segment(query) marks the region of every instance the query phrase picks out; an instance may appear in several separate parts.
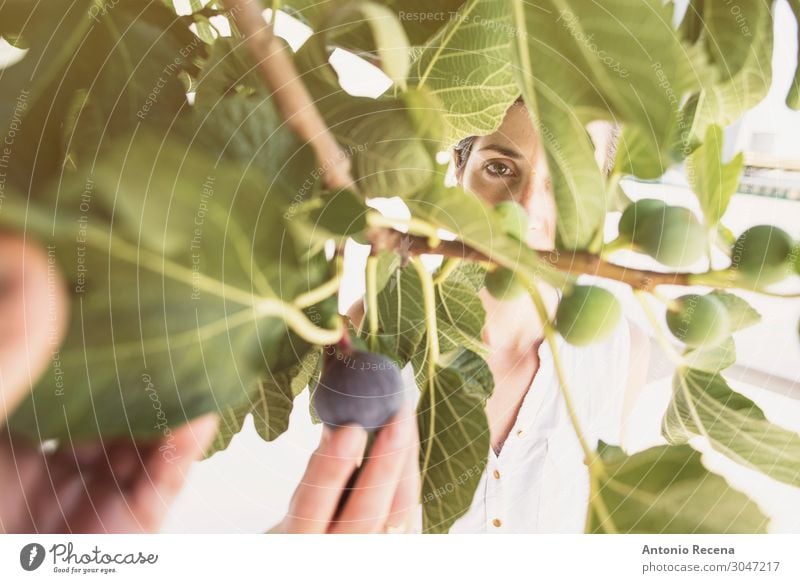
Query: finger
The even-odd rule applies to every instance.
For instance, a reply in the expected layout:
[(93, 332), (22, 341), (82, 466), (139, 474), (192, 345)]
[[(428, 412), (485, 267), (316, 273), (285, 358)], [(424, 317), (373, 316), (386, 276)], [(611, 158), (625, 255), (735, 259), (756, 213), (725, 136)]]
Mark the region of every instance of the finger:
[(161, 440), (160, 445), (151, 452), (145, 462), (144, 472), (131, 484), (130, 502), (135, 514), (135, 521), (142, 532), (155, 532), (160, 526), (174, 499), (182, 488), (192, 462), (201, 459), (217, 434), (219, 417), (212, 413), (194, 420), (174, 431), (171, 437)]
[(20, 237), (7, 234), (0, 234), (0, 335), (0, 426), (22, 400), (36, 379), (45, 369), (50, 354), (60, 342), (66, 327), (68, 301), (64, 283), (60, 273), (50, 264), (46, 251), (38, 245), (27, 243)]
[(109, 460), (113, 455), (114, 445), (101, 441), (93, 443), (74, 445), (55, 452), (48, 463), (55, 470), (51, 471), (53, 483), (52, 499), (58, 504), (50, 503), (50, 512), (47, 512), (47, 505), (43, 504), (36, 514), (40, 516), (41, 531), (51, 533), (98, 532), (97, 528), (89, 525), (98, 525), (98, 507), (102, 501), (104, 493), (113, 494), (117, 489), (112, 482)]
[(334, 429), (324, 425), (320, 444), (310, 459), (303, 477), (291, 500), (289, 510), (284, 521), (284, 533), (325, 533), (333, 517), (340, 497), (348, 479), (362, 458), (366, 447), (367, 433), (362, 427), (355, 425), (345, 425)]
[(372, 446), (368, 457), (356, 483), (355, 488), (337, 521), (332, 525), (331, 532), (340, 533), (361, 533), (380, 532), (385, 524), (409, 450), (413, 446), (414, 432), (414, 421), (413, 408), (407, 403), (379, 432)]
[(395, 529), (405, 532), (414, 513), (418, 510), (420, 490), (419, 447), (419, 440), (415, 425), (413, 444), (409, 449), (399, 484), (392, 503), (386, 523), (388, 529)]
[(120, 438), (101, 448), (99, 456), (81, 470), (79, 478), (81, 487), (75, 500), (69, 508), (65, 523), (60, 530), (75, 533), (118, 533), (141, 532), (146, 530), (138, 516), (137, 509), (131, 495), (136, 483), (144, 478), (149, 479), (147, 465), (154, 452), (158, 452), (159, 442), (136, 443), (132, 438)]
[(34, 533), (33, 512), (35, 508), (35, 491), (39, 483), (44, 470), (41, 453), (30, 444), (20, 439), (12, 439), (8, 434), (0, 436), (0, 474), (3, 478), (3, 489), (0, 498), (0, 532), (12, 533)]
[(37, 532), (44, 533), (63, 532), (68, 516), (68, 511), (66, 507), (72, 504), (80, 491), (81, 467), (75, 456), (68, 451), (60, 450), (48, 455), (40, 453), (44, 470), (37, 485), (33, 506), (33, 519)]

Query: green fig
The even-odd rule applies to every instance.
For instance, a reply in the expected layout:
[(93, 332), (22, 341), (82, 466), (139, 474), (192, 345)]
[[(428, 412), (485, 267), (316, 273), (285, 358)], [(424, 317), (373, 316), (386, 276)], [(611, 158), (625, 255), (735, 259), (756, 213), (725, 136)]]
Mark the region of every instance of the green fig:
[(568, 343), (580, 346), (602, 340), (610, 335), (620, 320), (622, 312), (621, 306), (612, 293), (600, 287), (583, 285), (575, 285), (561, 300), (556, 312), (555, 327)]
[(749, 228), (741, 234), (734, 244), (731, 254), (731, 269), (736, 270), (738, 274), (746, 282), (759, 286), (763, 286), (778, 282), (788, 276), (792, 267), (790, 263), (795, 243), (787, 233), (780, 228), (769, 225), (760, 225)]
[(664, 209), (667, 205), (662, 200), (649, 198), (636, 201), (626, 207), (619, 221), (618, 226), (619, 234), (628, 238), (632, 238), (636, 227), (639, 224), (647, 217), (656, 213), (662, 213)]
[(800, 242), (798, 242), (793, 251), (794, 261), (794, 266), (796, 274), (800, 275)]
[(526, 211), (520, 204), (515, 201), (508, 200), (500, 202), (494, 206), (494, 210), (499, 214), (506, 233), (520, 241), (526, 241), (528, 226), (528, 216)]
[(680, 268), (689, 266), (702, 257), (706, 248), (707, 240), (705, 230), (691, 211), (687, 208), (674, 206), (665, 206), (661, 212), (655, 212), (648, 214), (637, 224), (632, 237), (632, 241), (635, 247), (649, 255), (664, 265), (671, 267)]
[(728, 311), (722, 302), (710, 295), (687, 294), (676, 299), (674, 305), (667, 310), (666, 319), (668, 327), (672, 334), (689, 347), (714, 346), (731, 335), (731, 325)]
[(497, 267), (494, 271), (487, 273), (485, 279), (485, 285), (487, 289), (493, 297), (499, 300), (511, 300), (516, 298), (526, 292), (525, 286), (520, 280), (518, 276), (512, 270), (502, 267)]

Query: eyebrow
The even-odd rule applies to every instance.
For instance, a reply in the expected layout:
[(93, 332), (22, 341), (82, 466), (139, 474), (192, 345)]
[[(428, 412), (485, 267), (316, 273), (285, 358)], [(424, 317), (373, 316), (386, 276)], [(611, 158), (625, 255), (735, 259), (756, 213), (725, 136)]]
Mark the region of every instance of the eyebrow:
[(523, 155), (518, 151), (510, 148), (495, 144), (489, 144), (479, 149), (479, 151), (488, 150), (493, 150), (510, 158), (517, 159), (522, 159)]

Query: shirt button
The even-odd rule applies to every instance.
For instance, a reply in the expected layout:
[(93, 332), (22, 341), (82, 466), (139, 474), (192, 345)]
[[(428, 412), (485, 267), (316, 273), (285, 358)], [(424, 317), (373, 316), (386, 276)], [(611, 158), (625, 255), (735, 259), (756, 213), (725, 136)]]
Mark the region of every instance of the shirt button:
[(493, 473), (493, 475), (495, 479), (499, 479), (500, 477), (500, 473), (496, 468)]
[(502, 523), (501, 523), (500, 519), (496, 518), (495, 517), (492, 521), (492, 524), (496, 527), (500, 527)]
[(523, 433), (523, 430), (519, 429), (521, 430), (518, 430), (516, 434), (518, 437), (522, 437)]

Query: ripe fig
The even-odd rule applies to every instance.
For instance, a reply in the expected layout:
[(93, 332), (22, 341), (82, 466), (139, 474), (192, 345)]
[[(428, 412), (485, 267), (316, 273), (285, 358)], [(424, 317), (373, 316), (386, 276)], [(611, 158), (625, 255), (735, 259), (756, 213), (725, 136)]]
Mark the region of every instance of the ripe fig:
[(729, 336), (731, 332), (730, 318), (727, 310), (723, 303), (712, 296), (706, 295), (688, 294), (676, 299), (675, 306), (667, 311), (666, 318), (668, 327), (674, 336), (690, 347), (714, 346)]
[(575, 345), (582, 346), (604, 339), (610, 335), (620, 320), (622, 312), (620, 304), (611, 292), (599, 287), (583, 285), (576, 285), (562, 297), (556, 312), (555, 325), (556, 329), (564, 338), (568, 342)]
[(493, 208), (500, 216), (506, 233), (520, 241), (525, 241), (528, 228), (528, 215), (524, 208), (517, 202), (508, 200), (499, 202)]
[(325, 424), (336, 427), (355, 422), (370, 431), (380, 428), (399, 410), (404, 400), (404, 385), (399, 368), (391, 359), (379, 354), (353, 348), (348, 345), (326, 346), (319, 382), (313, 392), (313, 404), (318, 416)]
[(789, 234), (777, 227), (769, 225), (760, 225), (749, 228), (741, 234), (734, 244), (731, 254), (732, 268), (738, 270), (738, 274), (746, 281), (753, 284), (766, 285), (778, 282), (788, 276), (791, 268), (790, 263), (795, 244)]
[(656, 199), (640, 199), (627, 206), (622, 214), (618, 224), (619, 234), (632, 239), (636, 227), (647, 217), (656, 213), (662, 213), (664, 209), (667, 205), (662, 200)]
[(637, 224), (632, 237), (632, 241), (635, 247), (649, 255), (664, 265), (677, 268), (689, 266), (702, 257), (706, 246), (706, 234), (704, 229), (697, 220), (694, 214), (687, 208), (674, 206), (665, 206), (661, 212), (651, 212)]
[(512, 270), (502, 267), (497, 267), (494, 271), (487, 273), (485, 279), (485, 285), (487, 289), (493, 297), (499, 300), (511, 300), (517, 298), (526, 292), (526, 288), (517, 275)]

